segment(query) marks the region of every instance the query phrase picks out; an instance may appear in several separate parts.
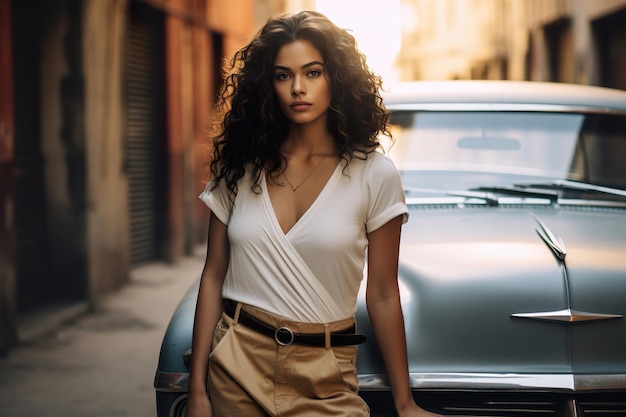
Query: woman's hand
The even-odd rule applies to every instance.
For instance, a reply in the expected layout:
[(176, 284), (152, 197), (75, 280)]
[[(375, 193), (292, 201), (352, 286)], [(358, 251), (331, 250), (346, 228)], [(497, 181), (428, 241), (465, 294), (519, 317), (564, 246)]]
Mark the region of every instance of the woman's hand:
[(200, 393), (202, 394), (193, 395), (188, 398), (187, 410), (186, 417), (213, 417), (212, 405), (207, 395)]
[(429, 412), (419, 407), (415, 402), (411, 400), (406, 405), (402, 407), (397, 409), (398, 415), (400, 417), (442, 417), (441, 415)]

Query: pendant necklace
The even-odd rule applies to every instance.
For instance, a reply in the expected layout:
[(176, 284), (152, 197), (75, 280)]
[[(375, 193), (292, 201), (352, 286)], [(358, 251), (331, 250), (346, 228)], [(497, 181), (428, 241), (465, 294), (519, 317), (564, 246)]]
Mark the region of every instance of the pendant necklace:
[(301, 182), (294, 186), (287, 176), (285, 170), (282, 171), (282, 174), (285, 179), (292, 190), (294, 192), (304, 184), (320, 166), (326, 157), (328, 155), (323, 155), (322, 159), (320, 161), (317, 166), (314, 167), (305, 177)]

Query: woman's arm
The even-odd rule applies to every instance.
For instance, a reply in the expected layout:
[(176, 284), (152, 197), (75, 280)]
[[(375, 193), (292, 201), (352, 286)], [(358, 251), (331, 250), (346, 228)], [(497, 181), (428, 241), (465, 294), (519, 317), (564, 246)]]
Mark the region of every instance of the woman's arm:
[(380, 349), (391, 387), (395, 406), (400, 416), (434, 416), (416, 405), (413, 399), (409, 381), (405, 330), (400, 301), (400, 297), (397, 277), (400, 236), (403, 217), (399, 216), (389, 222), (380, 228), (368, 234), (368, 277), (366, 295), (367, 308), (371, 323)]
[(214, 330), (223, 310), (221, 291), (229, 261), (229, 244), (227, 234), (227, 227), (211, 212), (209, 224), (206, 259), (201, 278), (194, 320), (192, 348), (189, 383), (188, 388), (189, 393), (188, 416), (212, 416), (211, 405), (207, 396), (207, 387), (208, 357), (210, 352), (213, 334)]

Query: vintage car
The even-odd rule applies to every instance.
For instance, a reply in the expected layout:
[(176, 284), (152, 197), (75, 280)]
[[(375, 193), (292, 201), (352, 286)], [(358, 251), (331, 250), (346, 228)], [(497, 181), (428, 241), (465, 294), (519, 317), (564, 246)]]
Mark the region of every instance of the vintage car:
[[(410, 379), (416, 401), (428, 410), (448, 415), (479, 416), (554, 416), (565, 417), (626, 415), (626, 194), (626, 92), (589, 86), (528, 82), (492, 81), (446, 81), (394, 84), (384, 98), (390, 111), (395, 143), (388, 152), (400, 168), (411, 218), (402, 230), (399, 276), (408, 347)], [(186, 406), (187, 362), (190, 351), (193, 315), (197, 289), (194, 285), (180, 303), (164, 337), (155, 380), (158, 417), (182, 417)], [(362, 293), (357, 314), (359, 332), (371, 335), (360, 347), (357, 365), (361, 396), (367, 400), (374, 416), (395, 416), (386, 374), (371, 330)]]

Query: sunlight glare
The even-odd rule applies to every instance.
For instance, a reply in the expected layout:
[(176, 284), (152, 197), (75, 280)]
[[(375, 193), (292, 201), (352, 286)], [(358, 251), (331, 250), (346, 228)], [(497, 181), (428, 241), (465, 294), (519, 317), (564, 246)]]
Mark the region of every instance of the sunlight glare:
[(383, 77), (384, 87), (388, 89), (388, 82), (399, 79), (398, 73), (394, 68), (394, 62), (400, 50), (401, 38), (400, 0), (316, 0), (316, 9), (328, 17), (341, 28), (348, 29), (357, 39), (358, 48), (366, 55), (368, 65), (377, 73)]

